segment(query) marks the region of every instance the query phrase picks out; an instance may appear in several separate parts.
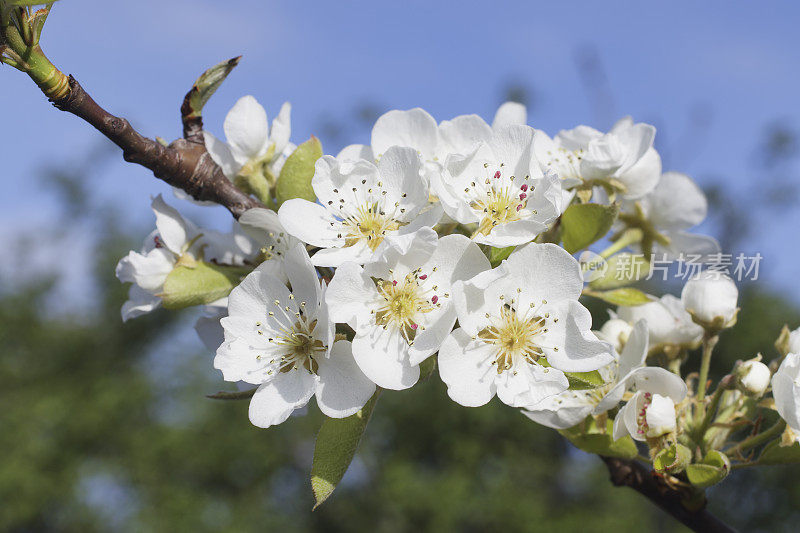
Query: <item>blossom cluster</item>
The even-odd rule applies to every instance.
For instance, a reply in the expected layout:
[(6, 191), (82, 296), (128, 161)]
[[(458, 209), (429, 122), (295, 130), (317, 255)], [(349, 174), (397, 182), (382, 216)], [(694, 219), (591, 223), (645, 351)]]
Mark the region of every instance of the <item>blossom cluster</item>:
[[(422, 109), (388, 111), (375, 122), (369, 144), (348, 146), (335, 155), (320, 155), (310, 170), (307, 182), (314, 195), (275, 199), (272, 204), (245, 212), (229, 234), (205, 230), (186, 220), (159, 196), (152, 201), (157, 227), (140, 252), (132, 252), (117, 265), (118, 278), (133, 284), (122, 312), (124, 319), (184, 301), (207, 306), (196, 329), (216, 353), (214, 365), (226, 379), (251, 392), (250, 421), (261, 428), (279, 424), (314, 398), (327, 417), (344, 418), (359, 412), (378, 389), (409, 389), (436, 367), (451, 399), (469, 408), (484, 405), (495, 396), (537, 423), (564, 431), (592, 420), (603, 435), (607, 419), (613, 441), (629, 436), (648, 443), (653, 454), (696, 437), (696, 425), (704, 426), (706, 374), (695, 384), (681, 376), (680, 365), (701, 344), (710, 353), (719, 334), (736, 322), (738, 291), (732, 279), (713, 269), (696, 271), (680, 295), (655, 298), (614, 280), (590, 278), (573, 254), (605, 236), (611, 246), (599, 256), (620, 263), (636, 254), (650, 270), (652, 257), (720, 257), (715, 239), (688, 231), (705, 219), (708, 205), (700, 188), (686, 174), (662, 171), (653, 126), (624, 118), (605, 133), (583, 125), (551, 136), (528, 125), (524, 106), (509, 102), (499, 108), (491, 125), (475, 114), (439, 122)], [(254, 183), (273, 191), (288, 157), (299, 148), (290, 142), (289, 104), (285, 104), (270, 127), (265, 110), (251, 97), (243, 97), (225, 119), (226, 143), (206, 132), (206, 148), (230, 180), (263, 200)], [(733, 403), (764, 395), (771, 383), (777, 412), (787, 422), (789, 439), (800, 437), (800, 333), (794, 332), (781, 361), (770, 370), (758, 357), (740, 364), (715, 401)], [(618, 305), (605, 322), (594, 328), (583, 299), (589, 295)], [(231, 284), (214, 289), (192, 287), (200, 299), (180, 293), (203, 268)]]

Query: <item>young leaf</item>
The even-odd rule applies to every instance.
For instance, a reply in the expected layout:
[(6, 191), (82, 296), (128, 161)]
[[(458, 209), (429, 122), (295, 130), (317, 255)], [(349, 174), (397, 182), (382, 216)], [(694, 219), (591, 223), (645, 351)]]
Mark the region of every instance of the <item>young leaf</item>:
[(796, 442), (789, 446), (781, 446), (780, 440), (775, 440), (766, 445), (758, 460), (758, 464), (768, 465), (800, 463), (800, 443)]
[(195, 82), (190, 91), (186, 96), (183, 106), (188, 106), (187, 109), (182, 109), (182, 113), (188, 117), (197, 117), (201, 116), (203, 108), (210, 98), (230, 73), (239, 63), (241, 56), (239, 56), (220, 63), (205, 71)]
[(380, 393), (380, 388), (357, 414), (342, 419), (326, 418), (317, 436), (311, 474), (311, 485), (315, 498), (314, 510), (327, 499), (341, 480), (349, 466), (354, 456)]
[(589, 426), (584, 430), (580, 424), (572, 428), (564, 430), (559, 430), (559, 433), (566, 438), (574, 445), (578, 448), (586, 452), (610, 457), (617, 457), (627, 459), (632, 459), (638, 456), (638, 450), (633, 440), (628, 435), (616, 441), (612, 438), (613, 429), (613, 425), (612, 421), (608, 420), (605, 428), (605, 432), (601, 433), (599, 429), (595, 426), (593, 422), (585, 425)]
[(201, 261), (197, 261), (189, 265), (180, 265), (174, 268), (165, 281), (161, 297), (163, 306), (168, 309), (179, 309), (191, 306), (207, 304), (227, 296), (230, 292), (251, 270), (250, 268), (218, 265)]
[(515, 248), (516, 247), (510, 246), (512, 247), (498, 248), (491, 248), (489, 256), (490, 263), (493, 268), (498, 266), (504, 259), (508, 258)]
[(569, 382), (569, 388), (572, 390), (586, 390), (596, 388), (604, 385), (605, 384), (598, 370), (588, 372), (564, 372)]
[(561, 234), (565, 249), (570, 253), (574, 253), (587, 247), (605, 236), (616, 219), (620, 208), (616, 203), (609, 206), (598, 204), (586, 203), (588, 204), (574, 204), (568, 207), (561, 217)]
[(629, 285), (647, 276), (650, 271), (650, 264), (644, 256), (640, 255), (624, 252), (613, 255), (606, 260), (606, 270), (603, 276), (590, 282), (589, 286), (593, 289), (602, 290), (612, 289)]
[(614, 305), (623, 306), (636, 306), (645, 304), (652, 301), (648, 295), (637, 289), (628, 287), (604, 291), (585, 290), (584, 294), (603, 300)]
[(300, 145), (285, 161), (277, 181), (276, 196), (278, 206), (289, 199), (301, 198), (312, 202), (317, 199), (311, 185), (311, 181), (314, 175), (316, 162), (322, 155), (322, 147), (320, 141), (313, 136), (309, 140)]
[(706, 456), (701, 464), (691, 464), (686, 467), (687, 476), (690, 482), (695, 486), (699, 488), (706, 488), (718, 483), (724, 479), (728, 474), (730, 470), (730, 461), (725, 455), (716, 450), (711, 450)]

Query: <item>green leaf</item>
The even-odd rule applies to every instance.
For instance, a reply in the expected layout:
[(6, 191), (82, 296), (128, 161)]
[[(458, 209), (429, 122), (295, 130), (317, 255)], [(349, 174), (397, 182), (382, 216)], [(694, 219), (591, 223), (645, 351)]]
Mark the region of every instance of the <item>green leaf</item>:
[(581, 424), (565, 430), (559, 430), (560, 434), (566, 438), (578, 448), (586, 452), (611, 457), (617, 457), (627, 459), (632, 459), (638, 456), (638, 449), (631, 437), (627, 436), (615, 441), (612, 436), (613, 430), (613, 424), (611, 420), (606, 421), (605, 433), (601, 433), (591, 418), (587, 418), (587, 422), (583, 428)]
[(789, 446), (781, 446), (780, 438), (766, 445), (758, 460), (759, 464), (769, 465), (784, 464), (800, 463), (800, 443), (796, 442)]
[(625, 288), (620, 288), (607, 291), (598, 291), (590, 290), (584, 291), (585, 294), (602, 300), (617, 306), (636, 306), (645, 304), (653, 301), (648, 295), (637, 289), (627, 287)]
[(665, 473), (676, 474), (685, 470), (687, 466), (691, 461), (692, 454), (689, 448), (681, 444), (673, 444), (670, 447), (663, 449), (657, 453), (653, 460), (653, 465), (655, 470), (660, 473)]
[(314, 175), (316, 162), (322, 155), (322, 147), (320, 141), (313, 135), (309, 140), (300, 145), (285, 161), (277, 181), (276, 199), (279, 206), (288, 199), (301, 198), (312, 202), (317, 199), (311, 185), (311, 181)]
[(202, 115), (202, 111), (205, 105), (211, 97), (230, 73), (239, 63), (241, 56), (239, 56), (220, 63), (207, 70), (197, 79), (186, 97), (184, 105), (188, 105), (188, 109), (182, 109), (182, 113), (188, 117), (198, 117)]
[(586, 390), (596, 388), (605, 385), (605, 383), (598, 370), (588, 372), (565, 372), (569, 382), (569, 388), (572, 390)]
[(606, 260), (606, 270), (603, 276), (590, 282), (589, 286), (593, 289), (601, 290), (610, 289), (626, 286), (647, 277), (650, 271), (650, 264), (644, 256), (637, 254), (633, 254), (625, 252), (613, 255)]
[(561, 234), (565, 249), (570, 253), (574, 253), (585, 248), (604, 237), (611, 227), (619, 212), (619, 207), (616, 203), (609, 206), (598, 204), (589, 203), (585, 204), (574, 204), (568, 207), (561, 217)]
[(380, 388), (357, 414), (342, 419), (326, 418), (317, 436), (311, 474), (311, 485), (316, 501), (314, 510), (327, 499), (341, 480), (349, 466), (354, 456), (380, 393)]
[(218, 265), (201, 261), (186, 262), (187, 264), (180, 265), (174, 268), (165, 281), (162, 293), (158, 295), (162, 300), (163, 306), (168, 309), (177, 309), (210, 303), (226, 296), (253, 269), (245, 267), (238, 267)]
[(510, 247), (500, 248), (491, 248), (489, 258), (492, 268), (498, 266), (504, 259), (508, 258), (515, 248), (514, 245)]
[(701, 463), (697, 464), (691, 464), (686, 467), (686, 471), (689, 481), (695, 486), (699, 488), (706, 488), (716, 484), (723, 480), (727, 476), (730, 471), (730, 462), (727, 456), (716, 450), (710, 450)]

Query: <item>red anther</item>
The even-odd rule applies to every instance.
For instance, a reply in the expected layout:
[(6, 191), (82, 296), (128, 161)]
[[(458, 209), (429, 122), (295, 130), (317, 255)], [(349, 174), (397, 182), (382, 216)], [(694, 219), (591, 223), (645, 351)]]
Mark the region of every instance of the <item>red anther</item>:
[(397, 285), (397, 281), (395, 280), (393, 280), (392, 284), (395, 285)]
[(418, 325), (414, 323), (413, 323), (409, 326), (413, 329), (416, 330), (418, 327)]
[(528, 190), (528, 186), (527, 184), (523, 184), (520, 188), (522, 191), (526, 191)]
[(519, 198), (520, 200), (524, 200), (527, 196), (524, 192), (519, 194)]
[(435, 304), (438, 302), (438, 296), (434, 295), (431, 299), (431, 301), (434, 305)]
[(424, 280), (426, 280), (428, 276), (425, 274), (419, 276), (419, 279)]
[(494, 178), (497, 179), (498, 179), (502, 176), (501, 175), (500, 171), (496, 171), (495, 175), (494, 173)]

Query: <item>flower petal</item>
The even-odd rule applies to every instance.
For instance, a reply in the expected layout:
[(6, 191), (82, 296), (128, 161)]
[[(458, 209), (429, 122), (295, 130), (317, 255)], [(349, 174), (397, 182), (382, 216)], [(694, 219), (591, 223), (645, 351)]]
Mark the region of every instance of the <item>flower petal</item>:
[(436, 155), (439, 138), (438, 126), (434, 118), (420, 107), (405, 111), (392, 110), (379, 117), (372, 130), (372, 148), (376, 157), (380, 157), (392, 146), (410, 147), (421, 154), (424, 160), (433, 160)]
[(418, 381), (420, 373), (419, 366), (410, 364), (407, 357), (408, 344), (395, 329), (389, 327), (385, 330), (381, 327), (365, 327), (361, 330), (357, 331), (352, 346), (354, 358), (365, 375), (376, 384), (384, 389), (401, 390), (409, 388)]
[(213, 161), (222, 169), (224, 175), (231, 180), (235, 178), (242, 166), (235, 160), (228, 144), (218, 139), (211, 133), (207, 131), (203, 131), (204, 139), (206, 148)]
[(316, 377), (303, 369), (278, 374), (274, 379), (259, 386), (250, 403), (249, 410), (249, 418), (252, 424), (258, 427), (265, 428), (282, 423), (291, 415), (294, 410), (306, 405), (315, 391)]
[(227, 140), (231, 148), (231, 152), (237, 163), (241, 166), (245, 164), (251, 159), (263, 155), (267, 149), (269, 126), (266, 112), (253, 96), (248, 95), (239, 99), (227, 115), (223, 126)]
[(527, 111), (526, 106), (517, 102), (509, 101), (502, 104), (498, 109), (495, 115), (492, 125), (493, 130), (503, 127), (513, 125), (525, 125), (527, 122)]
[(323, 413), (327, 416), (335, 418), (343, 418), (354, 414), (359, 411), (375, 392), (376, 385), (365, 376), (353, 358), (351, 345), (350, 341), (338, 341), (333, 345), (329, 357), (317, 359), (319, 366), (319, 380), (316, 390), (317, 403)]
[(470, 407), (477, 407), (488, 403), (496, 393), (495, 381), (496, 371), (492, 365), (492, 350), (490, 346), (473, 343), (471, 338), (462, 328), (453, 331), (444, 342), (439, 350), (438, 361), (439, 374), (443, 382), (447, 385), (450, 398), (462, 405)]

